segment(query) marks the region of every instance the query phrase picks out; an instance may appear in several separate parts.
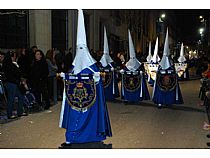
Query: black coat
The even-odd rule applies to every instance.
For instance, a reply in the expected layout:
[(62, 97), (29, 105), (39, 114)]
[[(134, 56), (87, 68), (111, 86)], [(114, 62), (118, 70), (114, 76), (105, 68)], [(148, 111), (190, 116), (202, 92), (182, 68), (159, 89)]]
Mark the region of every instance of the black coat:
[(14, 83), (18, 85), (20, 84), (21, 73), (20, 70), (15, 64), (11, 63), (9, 64), (3, 64), (3, 70), (6, 78), (6, 82), (9, 82)]
[(46, 82), (47, 80), (48, 75), (49, 73), (48, 66), (46, 60), (41, 60), (39, 61), (35, 61), (32, 65), (30, 73), (30, 80), (32, 84), (32, 86), (42, 86), (39, 84)]

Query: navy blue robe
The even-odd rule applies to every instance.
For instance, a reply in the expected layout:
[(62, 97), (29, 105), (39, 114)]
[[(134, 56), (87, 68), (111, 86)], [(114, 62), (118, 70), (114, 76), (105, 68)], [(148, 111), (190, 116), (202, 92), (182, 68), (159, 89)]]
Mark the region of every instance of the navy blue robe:
[[(165, 91), (161, 90), (159, 86), (158, 86), (156, 81), (155, 80), (155, 84), (154, 88), (155, 88), (153, 91), (153, 97), (152, 99), (155, 104), (171, 105), (172, 104), (183, 104), (183, 100), (181, 92), (178, 81), (177, 84), (175, 88), (173, 90), (169, 91)], [(167, 69), (168, 70), (173, 70), (175, 74), (175, 72), (176, 72), (174, 67), (173, 66)], [(159, 72), (161, 70), (159, 66), (158, 71)], [(177, 77), (178, 77), (177, 73), (176, 76)]]
[[(143, 68), (141, 65), (140, 68), (136, 71), (140, 71), (141, 70), (142, 72), (142, 76), (141, 85), (139, 88), (132, 92), (127, 90), (126, 89), (123, 84), (123, 83), (122, 81), (121, 87), (122, 99), (124, 99), (124, 101), (133, 102), (137, 102), (145, 100), (149, 100), (150, 98), (149, 92), (147, 86), (144, 72), (142, 70), (143, 70)], [(126, 67), (124, 70), (125, 71), (129, 71)]]
[(104, 91), (105, 97), (107, 101), (111, 101), (115, 100), (115, 98), (119, 97), (119, 91), (117, 77), (115, 70), (113, 73), (111, 70), (112, 67), (114, 68), (114, 64), (113, 63), (109, 63), (113, 66), (108, 65), (105, 67), (104, 68), (101, 64), (100, 66), (101, 70), (109, 70), (109, 72), (112, 72), (112, 78), (109, 85), (105, 87), (104, 86)]
[[(112, 135), (110, 122), (107, 107), (105, 100), (103, 89), (101, 78), (99, 82), (96, 86), (96, 99), (93, 105), (85, 112), (73, 110), (69, 104), (68, 103), (66, 98), (65, 100), (65, 104), (63, 108), (62, 107), (63, 111), (61, 111), (61, 117), (63, 117), (64, 118), (60, 120), (60, 125), (61, 127), (66, 129), (66, 142), (74, 143), (78, 143), (95, 142), (105, 140), (107, 136), (111, 137)], [(86, 68), (79, 73), (82, 74), (93, 74), (93, 73), (90, 69)], [(89, 67), (96, 72), (100, 71), (99, 70), (95, 63), (93, 65)]]

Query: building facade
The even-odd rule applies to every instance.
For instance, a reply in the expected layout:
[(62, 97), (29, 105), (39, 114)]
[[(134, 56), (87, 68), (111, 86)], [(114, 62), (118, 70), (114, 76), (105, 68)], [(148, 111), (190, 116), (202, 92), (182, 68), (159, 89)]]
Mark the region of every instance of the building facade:
[[(49, 49), (53, 48), (66, 50), (72, 47), (75, 53), (76, 41), (77, 19), (77, 10), (0, 10), (0, 29), (4, 31), (0, 31), (0, 49), (12, 49), (24, 47), (30, 47), (36, 45), (45, 52)], [(169, 19), (164, 25), (164, 29), (160, 30), (158, 28), (159, 23), (157, 22), (161, 10), (135, 10), (131, 9), (123, 10), (106, 10), (84, 10), (85, 26), (86, 24), (87, 41), (89, 49), (93, 49), (94, 51), (103, 50), (103, 27), (106, 26), (110, 49), (114, 52), (127, 51), (128, 49), (128, 29), (130, 29), (137, 53), (144, 54), (148, 54), (148, 44), (151, 40), (153, 48), (157, 36), (160, 36), (160, 47), (164, 41), (164, 30), (167, 26), (172, 28), (173, 26)], [(171, 41), (173, 41), (175, 37), (173, 35), (174, 29), (170, 29)]]

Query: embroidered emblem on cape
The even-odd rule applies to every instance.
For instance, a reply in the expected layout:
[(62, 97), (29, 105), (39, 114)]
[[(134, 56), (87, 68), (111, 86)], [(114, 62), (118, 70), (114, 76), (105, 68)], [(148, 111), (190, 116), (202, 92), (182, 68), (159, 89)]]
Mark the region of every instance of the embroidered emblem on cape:
[(99, 74), (101, 75), (104, 88), (105, 88), (109, 86), (111, 82), (113, 77), (113, 73), (108, 71), (103, 71)]
[(161, 71), (157, 73), (157, 84), (162, 91), (170, 91), (174, 90), (175, 86), (176, 88), (177, 82), (177, 77), (175, 73), (171, 73), (169, 69), (167, 72), (167, 70), (165, 71)]
[(131, 72), (132, 73), (128, 73), (124, 72), (126, 73), (123, 75), (123, 82), (124, 88), (128, 91), (133, 92), (139, 89), (141, 85), (141, 77), (139, 73), (140, 72), (135, 73)]
[(158, 69), (158, 64), (149, 64), (148, 67), (148, 72), (151, 78), (154, 80), (156, 79), (156, 74), (158, 73), (156, 73)]
[(175, 68), (177, 73), (180, 78), (184, 73), (186, 71), (187, 65), (186, 63), (175, 63)]
[(70, 74), (67, 78), (65, 82), (66, 93), (67, 99), (68, 104), (72, 107), (72, 109), (79, 111), (85, 111), (89, 108), (95, 103), (96, 97), (96, 88), (93, 77), (92, 75), (83, 75), (85, 74), (79, 75), (74, 75)]

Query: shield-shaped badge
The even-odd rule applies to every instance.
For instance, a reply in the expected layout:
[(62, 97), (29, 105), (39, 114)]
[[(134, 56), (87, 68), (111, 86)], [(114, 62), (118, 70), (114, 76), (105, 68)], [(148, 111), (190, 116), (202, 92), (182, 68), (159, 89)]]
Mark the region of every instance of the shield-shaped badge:
[(140, 76), (139, 72), (135, 73), (131, 72), (125, 72), (123, 76), (123, 84), (125, 89), (130, 92), (133, 92), (139, 89), (141, 85), (141, 74)]
[(177, 77), (176, 73), (172, 73), (168, 71), (162, 70), (164, 71), (159, 71), (157, 74), (157, 84), (162, 91), (170, 91), (174, 90), (175, 86), (176, 88), (177, 82)]
[(108, 87), (110, 84), (112, 80), (113, 74), (111, 71), (101, 71), (100, 75), (101, 75), (102, 80), (104, 88)]
[(85, 111), (93, 105), (96, 99), (96, 88), (93, 77), (92, 75), (83, 75), (85, 74), (77, 75), (69, 74), (69, 78), (68, 76), (65, 82), (66, 94), (68, 103), (72, 108), (73, 109), (79, 111)]
[(183, 75), (186, 70), (187, 66), (187, 63), (175, 63), (175, 68), (178, 75), (180, 77)]

